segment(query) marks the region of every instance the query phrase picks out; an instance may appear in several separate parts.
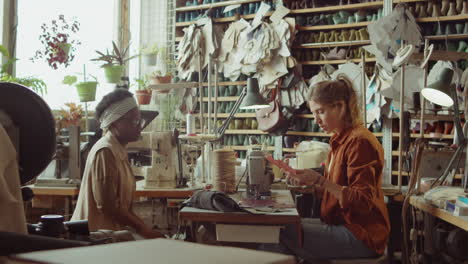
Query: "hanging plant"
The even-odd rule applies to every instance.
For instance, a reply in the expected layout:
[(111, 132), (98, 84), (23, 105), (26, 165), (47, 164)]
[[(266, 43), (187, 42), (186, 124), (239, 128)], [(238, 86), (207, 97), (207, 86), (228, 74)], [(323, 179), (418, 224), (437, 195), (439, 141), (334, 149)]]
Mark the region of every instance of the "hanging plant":
[(65, 19), (64, 15), (59, 15), (58, 20), (54, 19), (50, 24), (43, 23), (41, 26), (42, 32), (39, 36), (39, 39), (43, 45), (35, 54), (31, 59), (33, 62), (37, 60), (46, 60), (49, 66), (54, 69), (57, 69), (59, 65), (63, 65), (66, 68), (73, 60), (75, 55), (76, 47), (82, 43), (76, 38), (76, 37), (80, 24), (74, 17), (70, 23)]

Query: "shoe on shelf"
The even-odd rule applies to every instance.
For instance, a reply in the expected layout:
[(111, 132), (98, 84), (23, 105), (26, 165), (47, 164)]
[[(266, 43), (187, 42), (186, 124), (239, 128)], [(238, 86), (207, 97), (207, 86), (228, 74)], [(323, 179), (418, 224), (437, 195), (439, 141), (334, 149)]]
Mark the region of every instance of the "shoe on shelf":
[(465, 52), (468, 47), (468, 45), (466, 41), (462, 40), (460, 41), (459, 41), (458, 45), (457, 52)]
[(349, 40), (350, 41), (354, 41), (358, 40), (357, 36), (358, 34), (356, 30), (354, 29), (352, 29), (348, 32), (350, 33)]
[(433, 2), (429, 2), (427, 3), (426, 12), (428, 14), (432, 14), (433, 12), (433, 6), (434, 6)]
[(457, 23), (455, 24), (456, 34), (463, 34), (464, 24), (460, 23)]
[(442, 26), (440, 22), (436, 22), (435, 24), (436, 28), (435, 29), (435, 33), (434, 35), (440, 36), (445, 34), (444, 33), (442, 29)]
[(425, 6), (424, 7), (421, 3), (420, 6), (419, 11), (417, 16), (419, 17), (417, 18), (423, 18), (428, 16), (428, 14), (427, 14)]
[(324, 60), (341, 60), (346, 58), (346, 49), (342, 48), (338, 49), (338, 47), (336, 47), (326, 54), (325, 53), (321, 53), (322, 56)]
[(467, 15), (468, 13), (468, 1), (464, 1), (462, 5), (462, 11), (459, 13), (462, 15)]
[(353, 24), (357, 22), (355, 18), (355, 16), (349, 16), (347, 22), (347, 24)]
[(458, 14), (456, 10), (456, 3), (454, 2), (450, 2), (449, 9), (447, 13), (447, 16), (456, 16)]
[(440, 5), (435, 3), (433, 6), (432, 11), (432, 17), (438, 17), (442, 16), (441, 8)]
[(360, 10), (354, 13), (355, 22), (359, 22), (358, 23), (366, 20), (367, 16), (367, 12), (363, 10)]
[(362, 28), (358, 30), (359, 34), (360, 40), (369, 40), (369, 35), (367, 31), (367, 28)]
[(445, 33), (446, 35), (450, 35), (455, 34), (456, 30), (455, 32), (454, 27), (452, 23), (447, 23), (445, 27)]
[(456, 0), (456, 8), (457, 14), (462, 14), (463, 6), (463, 4), (464, 0)]
[(446, 16), (448, 12), (449, 8), (450, 2), (449, 0), (442, 0), (441, 9), (441, 14), (444, 16)]
[(340, 39), (342, 39), (342, 41), (349, 41), (350, 39), (350, 32), (347, 30), (342, 30), (341, 32)]

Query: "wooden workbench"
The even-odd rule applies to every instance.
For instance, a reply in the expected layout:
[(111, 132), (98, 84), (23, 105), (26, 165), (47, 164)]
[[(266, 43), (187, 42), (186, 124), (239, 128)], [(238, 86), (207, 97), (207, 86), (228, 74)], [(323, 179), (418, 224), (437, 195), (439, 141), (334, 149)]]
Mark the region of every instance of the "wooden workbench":
[(438, 208), (427, 202), (425, 200), (422, 196), (410, 196), (410, 204), (415, 207), (438, 218), (454, 225), (468, 231), (468, 216), (456, 216), (446, 210)]

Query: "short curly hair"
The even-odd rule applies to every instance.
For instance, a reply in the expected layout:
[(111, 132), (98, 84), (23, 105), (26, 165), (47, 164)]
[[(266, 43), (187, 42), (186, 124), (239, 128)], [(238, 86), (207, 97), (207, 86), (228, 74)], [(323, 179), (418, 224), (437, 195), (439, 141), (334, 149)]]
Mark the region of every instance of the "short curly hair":
[(95, 112), (96, 117), (99, 121), (100, 120), (101, 116), (106, 109), (112, 104), (116, 102), (120, 101), (133, 96), (133, 94), (126, 89), (120, 88), (118, 88), (113, 91), (105, 95), (96, 107)]

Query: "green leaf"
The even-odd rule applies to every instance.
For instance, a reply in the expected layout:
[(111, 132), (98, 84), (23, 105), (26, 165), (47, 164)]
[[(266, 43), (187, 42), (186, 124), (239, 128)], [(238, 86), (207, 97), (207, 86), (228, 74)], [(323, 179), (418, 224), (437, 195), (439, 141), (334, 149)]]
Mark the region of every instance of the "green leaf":
[(68, 75), (66, 76), (65, 76), (62, 82), (64, 84), (70, 85), (70, 86), (77, 82), (77, 78), (76, 76)]
[(9, 51), (8, 50), (5, 46), (1, 45), (0, 46), (0, 53), (4, 56), (8, 58), (10, 57)]

